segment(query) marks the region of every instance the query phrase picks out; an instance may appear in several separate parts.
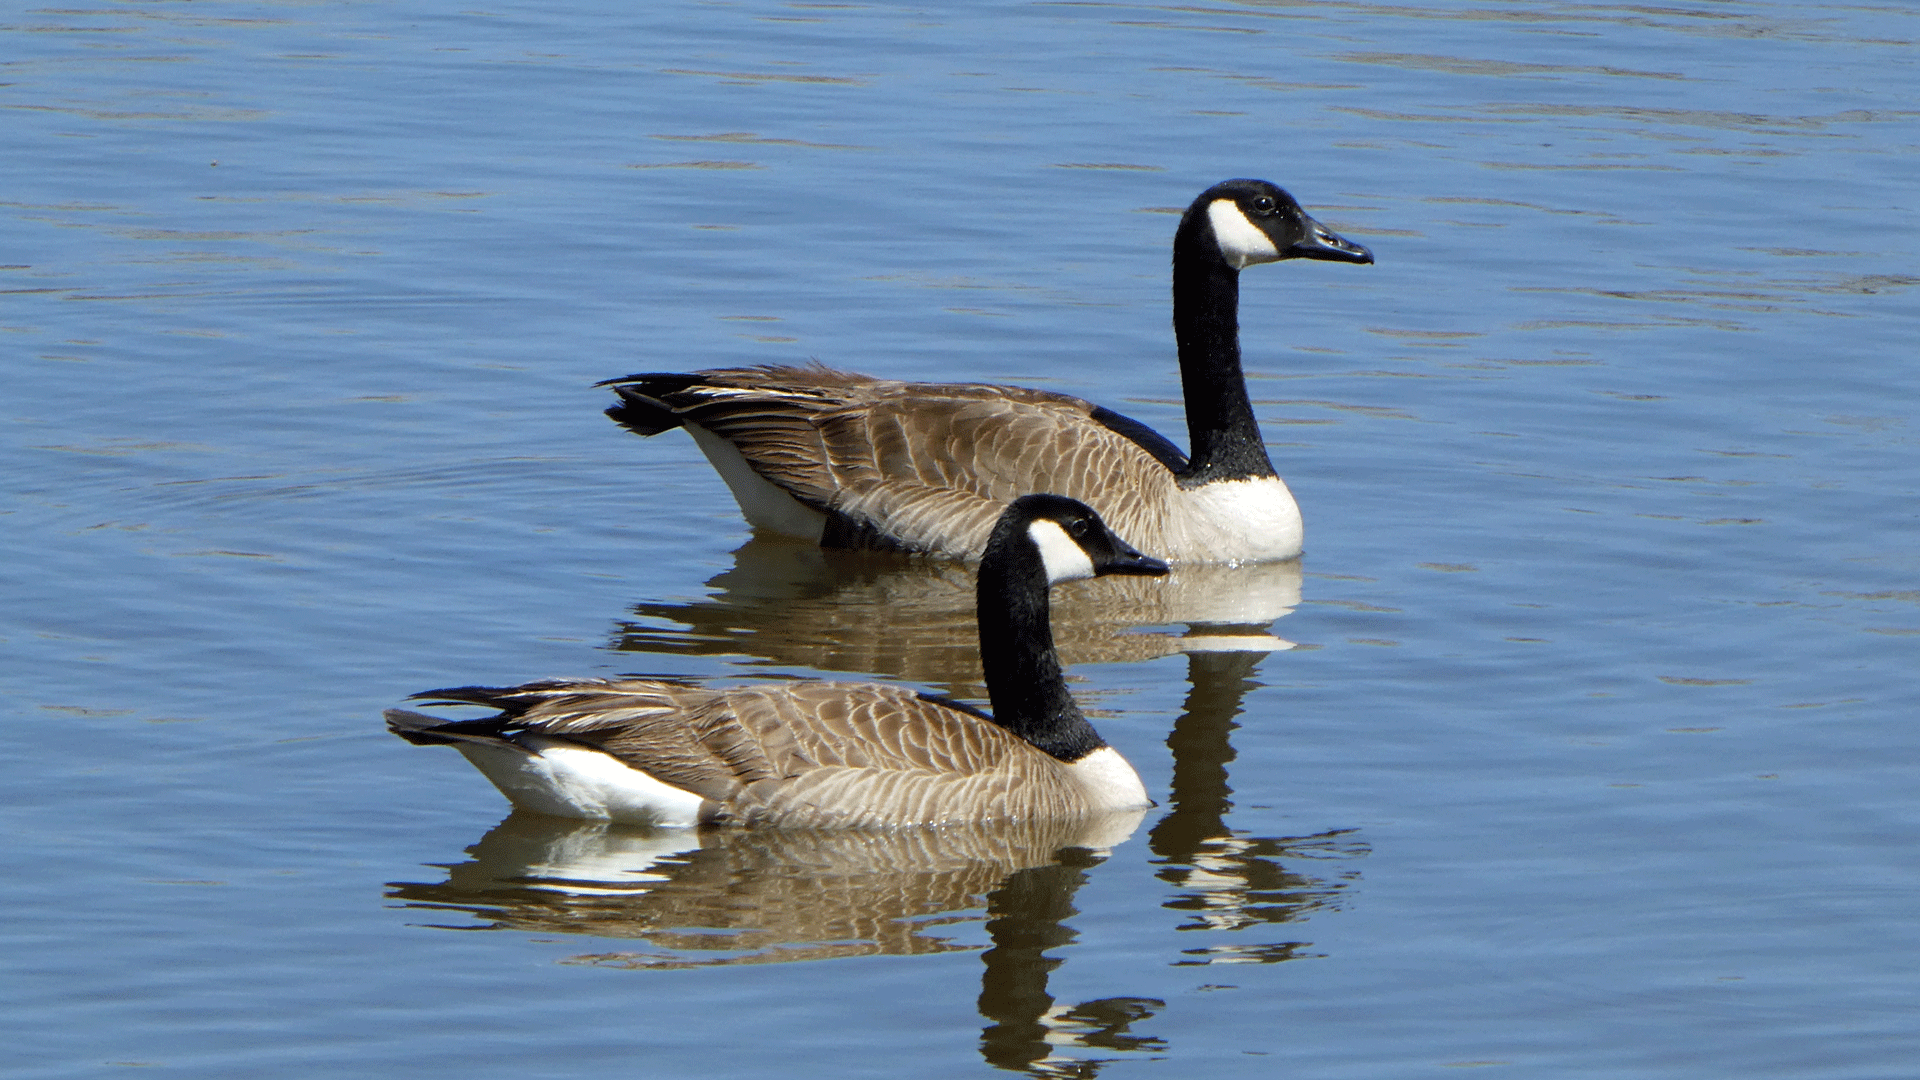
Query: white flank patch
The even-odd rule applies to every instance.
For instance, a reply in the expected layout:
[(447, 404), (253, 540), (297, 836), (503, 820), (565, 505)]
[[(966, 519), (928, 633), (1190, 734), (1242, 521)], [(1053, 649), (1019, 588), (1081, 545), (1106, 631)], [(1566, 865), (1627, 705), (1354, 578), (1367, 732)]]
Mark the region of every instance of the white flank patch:
[(788, 493), (753, 470), (739, 450), (729, 441), (693, 423), (684, 423), (685, 428), (728, 486), (747, 521), (754, 527), (818, 543), (824, 531), (826, 516), (795, 499)]
[(1227, 199), (1217, 199), (1208, 206), (1208, 216), (1218, 247), (1228, 263), (1236, 269), (1242, 269), (1251, 264), (1276, 261), (1280, 258), (1277, 248), (1269, 236), (1250, 221), (1236, 203)]
[(1086, 551), (1055, 522), (1043, 519), (1029, 523), (1028, 534), (1040, 551), (1049, 584), (1095, 577), (1092, 562)]
[(701, 797), (667, 784), (604, 753), (572, 743), (530, 735), (521, 737), (522, 744), (536, 752), (528, 753), (503, 746), (461, 741), (456, 747), (517, 807), (551, 816), (686, 828), (698, 824)]
[(1186, 540), (1179, 548), (1181, 558), (1199, 561), (1233, 563), (1289, 559), (1301, 553), (1303, 531), (1299, 509), (1283, 480), (1271, 477), (1215, 482), (1180, 493), (1178, 522)]
[(1109, 746), (1098, 749), (1065, 767), (1085, 792), (1091, 810), (1124, 810), (1148, 807), (1152, 804), (1136, 771), (1114, 748)]

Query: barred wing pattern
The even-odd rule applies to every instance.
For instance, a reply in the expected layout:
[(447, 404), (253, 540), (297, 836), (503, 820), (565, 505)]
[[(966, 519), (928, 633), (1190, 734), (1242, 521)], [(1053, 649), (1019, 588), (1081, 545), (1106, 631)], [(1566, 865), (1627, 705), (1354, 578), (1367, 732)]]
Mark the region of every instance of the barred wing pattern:
[[(1074, 497), (1093, 507), (1116, 532), (1141, 549), (1177, 559), (1186, 546), (1161, 510), (1179, 497), (1174, 475), (1153, 452), (1096, 417), (1096, 407), (1079, 398), (1037, 390), (979, 384), (928, 384), (877, 379), (815, 365), (719, 369), (688, 376), (634, 376), (612, 384), (629, 405), (614, 409), (616, 417), (643, 434), (678, 422), (695, 424), (733, 444), (757, 474), (829, 517), (829, 542), (976, 558), (1004, 505), (1025, 493), (1046, 492)], [(671, 415), (642, 423), (616, 415), (627, 408)], [(1160, 453), (1178, 454), (1161, 440)]]
[(715, 689), (655, 680), (584, 680), (537, 683), (506, 690), (467, 688), (422, 696), (499, 707), (504, 729), (562, 737), (602, 751), (666, 783), (701, 796), (703, 821), (792, 826), (873, 826), (979, 820), (979, 806), (994, 806), (1005, 821), (1067, 816), (1085, 812), (1084, 797), (1056, 761), (971, 711), (886, 684), (806, 682)]

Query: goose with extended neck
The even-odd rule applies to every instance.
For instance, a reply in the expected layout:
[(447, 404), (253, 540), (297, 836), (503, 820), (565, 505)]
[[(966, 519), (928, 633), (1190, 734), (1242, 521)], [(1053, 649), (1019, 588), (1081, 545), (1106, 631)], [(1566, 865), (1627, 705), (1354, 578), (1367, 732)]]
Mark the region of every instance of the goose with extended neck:
[(1019, 498), (1000, 515), (981, 560), (977, 593), (982, 662), (992, 714), (894, 685), (796, 681), (717, 689), (662, 679), (556, 680), (505, 688), (463, 687), (414, 695), (437, 704), (476, 704), (499, 710), (495, 716), (450, 721), (399, 708), (386, 713), (390, 731), (414, 744), (455, 746), (517, 807), (556, 816), (684, 827), (698, 825), (881, 826), (1066, 817), (1145, 808), (1152, 805), (1136, 772), (1093, 728), (1068, 692), (1050, 632), (1048, 587), (1054, 582), (1110, 574), (1165, 574), (1168, 566), (1131, 548), (1082, 503), (1049, 494)]
[(1301, 552), (1302, 528), (1298, 505), (1268, 458), (1242, 372), (1238, 325), (1238, 274), (1249, 265), (1293, 259), (1372, 263), (1372, 253), (1315, 222), (1286, 191), (1265, 181), (1240, 179), (1213, 185), (1187, 207), (1173, 244), (1173, 318), (1190, 439), (1189, 453), (1138, 421), (1066, 394), (994, 385), (899, 382), (838, 371), (816, 364), (633, 375), (604, 382), (622, 399), (607, 414), (641, 436), (683, 426), (722, 475), (752, 526), (834, 547), (873, 548), (978, 558), (1002, 507), (1022, 494), (1048, 490), (1092, 505), (1120, 534), (1174, 562), (1230, 563), (1291, 558)]

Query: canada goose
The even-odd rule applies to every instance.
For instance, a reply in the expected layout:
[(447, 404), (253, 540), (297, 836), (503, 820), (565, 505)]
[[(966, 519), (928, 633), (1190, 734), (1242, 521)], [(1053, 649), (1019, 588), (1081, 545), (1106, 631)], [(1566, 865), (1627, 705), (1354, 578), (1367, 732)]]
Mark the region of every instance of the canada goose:
[(498, 708), (498, 716), (448, 722), (402, 709), (385, 713), (391, 731), (413, 744), (453, 744), (518, 807), (558, 816), (684, 826), (714, 823), (865, 826), (1065, 817), (1151, 806), (1138, 774), (1096, 732), (1068, 693), (1049, 630), (1049, 584), (1104, 574), (1165, 574), (1168, 566), (1131, 548), (1083, 504), (1053, 494), (1021, 497), (1001, 514), (980, 565), (976, 601), (981, 653), (993, 714), (888, 684), (785, 683), (716, 690), (652, 679), (549, 681), (508, 688), (471, 687), (424, 692), (415, 698)]
[(1173, 244), (1173, 318), (1190, 434), (1191, 458), (1142, 423), (1075, 397), (1045, 391), (977, 384), (906, 383), (841, 372), (817, 364), (632, 375), (604, 382), (622, 399), (607, 415), (643, 437), (683, 425), (722, 475), (752, 526), (837, 547), (869, 547), (968, 558), (979, 556), (1002, 506), (1026, 492), (1051, 491), (1085, 501), (1122, 534), (1173, 562), (1234, 563), (1292, 558), (1302, 551), (1299, 508), (1265, 451), (1242, 371), (1237, 322), (1239, 271), (1249, 265), (1298, 258), (1371, 264), (1372, 254), (1311, 219), (1285, 190), (1265, 181), (1236, 178), (1207, 189), (1183, 213)]

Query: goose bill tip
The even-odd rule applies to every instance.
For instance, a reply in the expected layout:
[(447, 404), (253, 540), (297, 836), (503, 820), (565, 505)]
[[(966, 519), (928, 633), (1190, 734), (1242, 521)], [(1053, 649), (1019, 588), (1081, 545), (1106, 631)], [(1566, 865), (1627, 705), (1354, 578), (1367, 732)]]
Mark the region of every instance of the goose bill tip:
[(1120, 553), (1099, 570), (1101, 574), (1123, 574), (1147, 576), (1163, 576), (1168, 574), (1170, 570), (1169, 564), (1162, 560), (1136, 552)]
[(1291, 256), (1326, 261), (1340, 261), (1361, 264), (1373, 264), (1375, 260), (1371, 250), (1316, 224), (1307, 236), (1292, 246), (1289, 252)]

